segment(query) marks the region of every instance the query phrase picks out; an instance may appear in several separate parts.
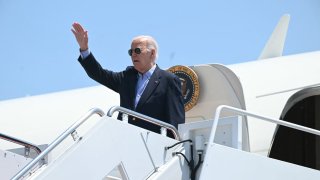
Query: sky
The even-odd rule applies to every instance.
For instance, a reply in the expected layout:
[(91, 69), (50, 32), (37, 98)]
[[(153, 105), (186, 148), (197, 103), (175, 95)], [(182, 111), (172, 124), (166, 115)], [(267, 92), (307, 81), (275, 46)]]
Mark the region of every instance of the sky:
[(0, 0), (0, 100), (4, 100), (99, 85), (94, 81), (90, 79), (77, 61), (79, 54), (79, 47), (70, 29), (73, 22), (80, 22), (89, 33), (89, 47), (103, 67), (115, 71), (121, 71), (131, 64), (131, 60), (127, 53), (133, 37), (141, 34), (154, 36), (159, 45), (159, 58), (156, 63), (162, 68), (166, 69), (175, 65), (194, 65), (210, 63), (217, 63), (226, 65), (257, 60), (265, 44), (282, 15), (287, 14), (291, 17), (285, 45), (283, 55), (288, 55), (320, 50), (320, 0), (314, 0), (205, 0), (165, 0), (157, 1), (137, 0), (133, 1), (127, 0), (108, 1), (104, 0), (92, 0), (88, 1), (78, 0), (57, 0), (53, 1), (35, 0)]

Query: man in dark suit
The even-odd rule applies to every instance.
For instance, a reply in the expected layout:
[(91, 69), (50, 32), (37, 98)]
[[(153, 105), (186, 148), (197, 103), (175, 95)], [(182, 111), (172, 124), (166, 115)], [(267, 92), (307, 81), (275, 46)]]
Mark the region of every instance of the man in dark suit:
[[(155, 40), (150, 36), (140, 36), (136, 37), (132, 40), (131, 47), (128, 52), (131, 57), (133, 65), (121, 72), (115, 72), (102, 68), (100, 64), (96, 60), (93, 55), (89, 50), (88, 43), (88, 32), (78, 23), (74, 23), (72, 31), (75, 36), (80, 47), (81, 56), (78, 59), (81, 64), (89, 76), (96, 81), (105, 86), (120, 94), (120, 106), (124, 107), (173, 125), (177, 128), (178, 124), (185, 122), (185, 114), (182, 95), (181, 92), (181, 83), (178, 77), (173, 74), (160, 69), (155, 62), (158, 55), (158, 46)], [(130, 123), (155, 132), (160, 132), (160, 128), (147, 122), (135, 118), (129, 117), (129, 123)]]

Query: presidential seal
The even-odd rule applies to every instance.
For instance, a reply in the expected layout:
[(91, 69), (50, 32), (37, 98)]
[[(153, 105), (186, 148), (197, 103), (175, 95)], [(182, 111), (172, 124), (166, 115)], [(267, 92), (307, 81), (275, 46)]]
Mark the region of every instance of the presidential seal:
[(197, 75), (192, 69), (186, 66), (179, 65), (171, 67), (166, 71), (168, 71), (176, 75), (180, 78), (182, 85), (183, 86), (181, 86), (184, 103), (185, 111), (187, 111), (194, 107), (196, 105), (199, 95), (199, 83)]

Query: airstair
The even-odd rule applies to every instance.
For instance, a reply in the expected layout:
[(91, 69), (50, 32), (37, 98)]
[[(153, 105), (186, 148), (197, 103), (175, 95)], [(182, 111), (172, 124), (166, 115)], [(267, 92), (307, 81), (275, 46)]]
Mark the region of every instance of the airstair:
[[(276, 179), (320, 179), (320, 171), (281, 161), (257, 154), (250, 153), (247, 136), (244, 136), (244, 116), (251, 116), (258, 119), (271, 122), (310, 133), (320, 135), (319, 131), (294, 124), (261, 116), (228, 106), (219, 106), (216, 111), (214, 119), (183, 124), (179, 126), (179, 132), (172, 126), (157, 120), (120, 107), (112, 107), (106, 116), (100, 109), (92, 109), (82, 118), (70, 127), (33, 160), (11, 179), (93, 179), (116, 180), (121, 179), (125, 180), (156, 179), (179, 179), (183, 180), (192, 179), (206, 180), (211, 179), (261, 179), (265, 180)], [(75, 142), (59, 156), (47, 164), (40, 162), (46, 156), (71, 134)], [(161, 135), (129, 124), (126, 120), (126, 115), (134, 116), (157, 125), (161, 128)], [(85, 134), (81, 135), (77, 133), (77, 128), (94, 114), (98, 114), (103, 117)], [(115, 120), (112, 116), (116, 111), (125, 114), (123, 121)], [(220, 118), (221, 111), (231, 111), (235, 116)], [(174, 133), (174, 138), (166, 137), (167, 131)]]

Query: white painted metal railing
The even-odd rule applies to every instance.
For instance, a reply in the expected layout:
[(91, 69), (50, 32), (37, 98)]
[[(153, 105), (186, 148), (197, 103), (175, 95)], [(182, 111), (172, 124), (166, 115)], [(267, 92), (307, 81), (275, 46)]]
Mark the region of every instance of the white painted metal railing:
[(231, 112), (236, 113), (239, 115), (244, 115), (254, 117), (258, 119), (259, 119), (270, 122), (285, 126), (291, 128), (306, 132), (320, 136), (320, 131), (318, 130), (306, 127), (292, 123), (281, 120), (269, 118), (245, 111), (245, 110), (240, 109), (229, 106), (224, 105), (220, 105), (216, 110), (216, 111), (209, 139), (209, 146), (207, 146), (207, 152), (212, 144), (213, 145), (217, 127), (221, 112), (223, 110)]
[(32, 149), (38, 154), (42, 153), (41, 152), (40, 148), (35, 145), (31, 143), (14, 137), (0, 133), (0, 139), (2, 139), (13, 143), (18, 144), (25, 147), (26, 151), (25, 149), (25, 156), (29, 156), (30, 149)]
[(128, 109), (119, 106), (115, 106), (110, 108), (107, 114), (110, 118), (113, 114), (113, 113), (117, 111), (131, 116), (135, 117), (153, 124), (158, 126), (161, 127), (161, 134), (166, 135), (166, 130), (169, 129), (173, 134), (175, 139), (180, 141), (181, 139), (179, 135), (178, 130), (172, 125), (161, 121), (151, 117), (144, 115)]
[(21, 178), (28, 172), (43, 158), (49, 153), (58, 145), (70, 135), (74, 136), (73, 135), (77, 128), (81, 125), (90, 117), (95, 114), (97, 114), (101, 116), (101, 117), (105, 115), (105, 114), (102, 110), (97, 108), (94, 108), (89, 111), (80, 119), (71, 126), (62, 134), (56, 139), (40, 154), (32, 161), (25, 167), (12, 178), (12, 180), (17, 180)]

